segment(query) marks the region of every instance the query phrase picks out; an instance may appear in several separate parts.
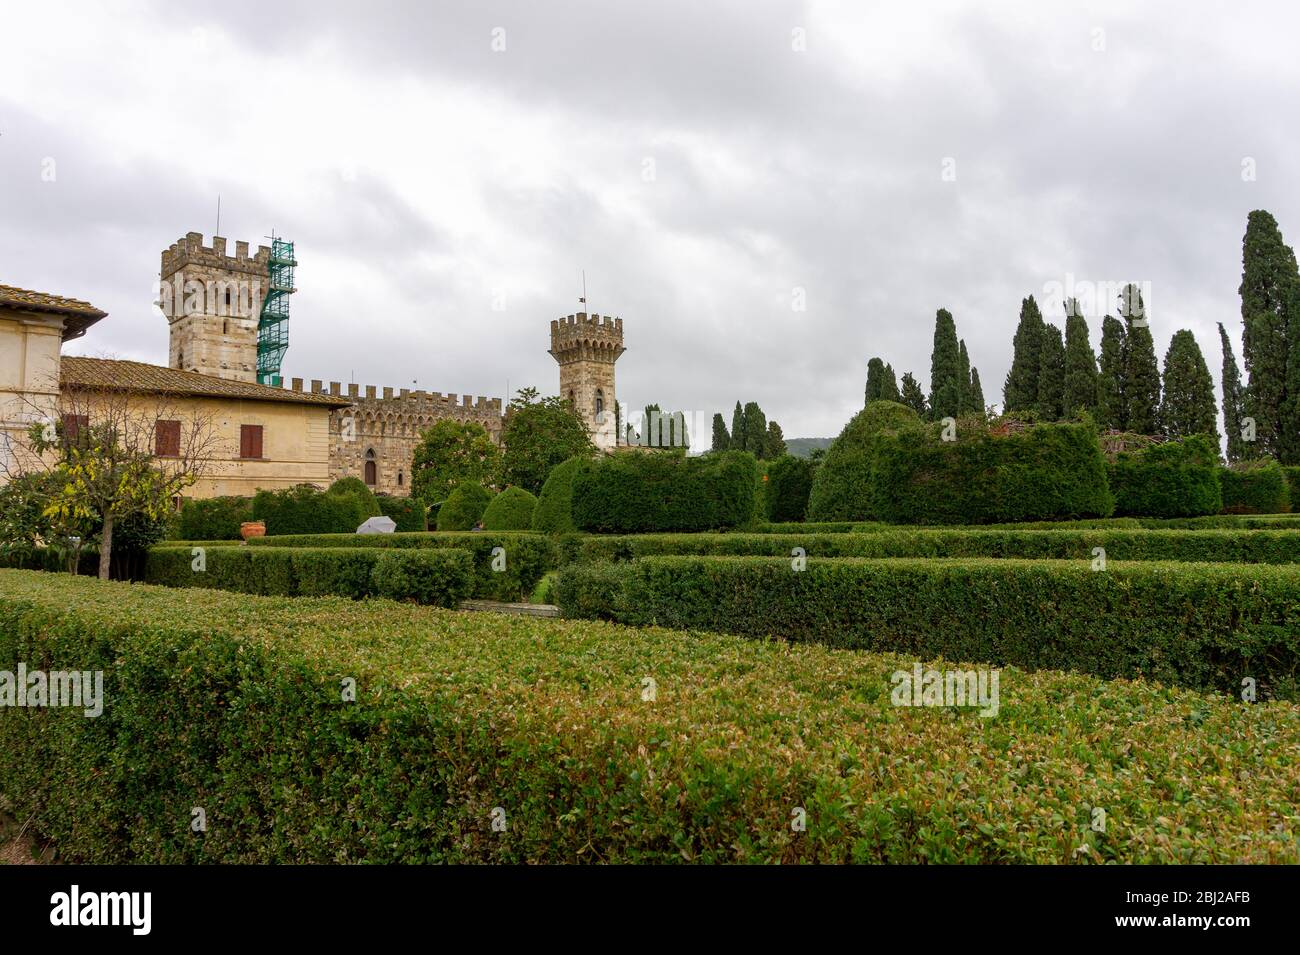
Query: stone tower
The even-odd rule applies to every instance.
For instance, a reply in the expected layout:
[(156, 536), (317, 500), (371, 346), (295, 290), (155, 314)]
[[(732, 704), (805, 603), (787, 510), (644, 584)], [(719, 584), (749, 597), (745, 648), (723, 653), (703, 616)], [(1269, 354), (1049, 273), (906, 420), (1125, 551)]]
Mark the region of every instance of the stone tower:
[(550, 322), (550, 353), (560, 365), (560, 396), (570, 400), (586, 425), (596, 445), (603, 450), (613, 449), (620, 443), (616, 423), (615, 363), (624, 351), (622, 319), (580, 313)]
[(269, 247), (260, 246), (254, 256), (249, 258), (247, 242), (235, 242), (235, 255), (226, 255), (226, 239), (213, 235), (211, 247), (204, 247), (201, 233), (191, 232), (162, 252), (160, 306), (170, 325), (169, 367), (245, 382), (257, 381), (257, 325), (268, 280)]

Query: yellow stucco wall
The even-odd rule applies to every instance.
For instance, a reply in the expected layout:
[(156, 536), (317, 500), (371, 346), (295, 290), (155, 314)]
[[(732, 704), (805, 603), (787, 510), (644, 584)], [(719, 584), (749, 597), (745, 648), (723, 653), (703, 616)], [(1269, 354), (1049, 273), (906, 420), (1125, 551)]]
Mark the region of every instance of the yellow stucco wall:
[[(63, 320), (34, 313), (7, 312), (0, 316), (0, 456), (4, 456), (11, 447), (18, 456), (25, 441), (25, 432), (31, 421), (52, 415), (56, 402)], [(0, 459), (0, 484), (4, 481), (5, 465), (20, 471), (21, 461)]]

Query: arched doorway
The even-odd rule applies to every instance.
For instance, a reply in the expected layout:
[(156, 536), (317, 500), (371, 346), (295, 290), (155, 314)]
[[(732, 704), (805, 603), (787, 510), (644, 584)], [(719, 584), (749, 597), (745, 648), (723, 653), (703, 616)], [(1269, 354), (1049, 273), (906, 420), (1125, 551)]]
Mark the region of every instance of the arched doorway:
[(364, 481), (367, 486), (374, 487), (377, 483), (377, 464), (375, 451), (372, 449), (367, 450), (365, 455), (364, 470)]

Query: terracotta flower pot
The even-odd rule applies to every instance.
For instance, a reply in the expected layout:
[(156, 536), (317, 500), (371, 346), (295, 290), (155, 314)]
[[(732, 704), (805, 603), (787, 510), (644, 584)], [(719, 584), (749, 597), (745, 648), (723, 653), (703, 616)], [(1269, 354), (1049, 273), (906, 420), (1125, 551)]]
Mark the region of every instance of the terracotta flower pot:
[(241, 536), (245, 541), (251, 538), (264, 536), (266, 532), (265, 521), (251, 521), (249, 522), (242, 522), (240, 526), (240, 532)]

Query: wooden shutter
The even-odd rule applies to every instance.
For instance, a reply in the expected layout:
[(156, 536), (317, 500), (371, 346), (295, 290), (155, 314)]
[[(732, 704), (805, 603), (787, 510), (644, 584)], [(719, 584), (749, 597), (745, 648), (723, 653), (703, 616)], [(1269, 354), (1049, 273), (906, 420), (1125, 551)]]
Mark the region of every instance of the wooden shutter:
[(180, 422), (176, 420), (158, 420), (156, 424), (155, 443), (155, 455), (163, 457), (178, 457), (180, 453)]
[(263, 425), (241, 425), (241, 443), (240, 458), (246, 458), (259, 459), (263, 457)]
[(62, 417), (64, 428), (65, 439), (71, 443), (76, 442), (81, 430), (89, 428), (89, 420), (87, 415), (65, 414)]

